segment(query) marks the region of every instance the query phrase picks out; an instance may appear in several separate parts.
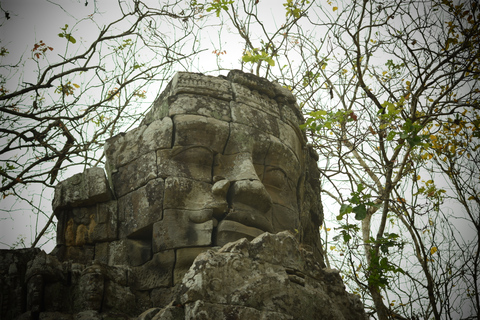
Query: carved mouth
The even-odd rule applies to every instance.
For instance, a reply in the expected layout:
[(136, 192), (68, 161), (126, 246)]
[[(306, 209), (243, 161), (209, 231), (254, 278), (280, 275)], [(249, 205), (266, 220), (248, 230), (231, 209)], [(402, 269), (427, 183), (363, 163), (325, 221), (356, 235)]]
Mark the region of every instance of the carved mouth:
[(243, 204), (235, 207), (229, 211), (224, 220), (234, 221), (248, 227), (250, 227), (261, 230), (264, 232), (273, 232), (273, 229), (271, 221), (269, 221), (264, 213), (260, 213), (259, 211), (252, 208), (247, 205), (242, 205)]
[(232, 220), (222, 220), (218, 225), (215, 244), (221, 246), (225, 245), (227, 243), (232, 242), (238, 240), (242, 238), (247, 238), (249, 241), (265, 232), (264, 231), (253, 227), (250, 227)]

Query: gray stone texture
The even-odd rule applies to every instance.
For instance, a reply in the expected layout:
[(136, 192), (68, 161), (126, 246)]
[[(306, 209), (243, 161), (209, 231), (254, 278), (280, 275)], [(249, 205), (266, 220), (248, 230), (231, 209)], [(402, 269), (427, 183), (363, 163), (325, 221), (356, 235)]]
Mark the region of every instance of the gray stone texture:
[(243, 239), (228, 244), (216, 252), (211, 250), (198, 256), (189, 270), (184, 276), (182, 284), (184, 288), (180, 300), (185, 309), (185, 319), (229, 319), (229, 314), (240, 315), (239, 319), (246, 319), (249, 315), (255, 318), (302, 319), (308, 320), (321, 319), (361, 319), (365, 318), (359, 297), (345, 292), (340, 275), (335, 271), (324, 269), (315, 260), (312, 254), (299, 248), (299, 244), (290, 232), (285, 231), (275, 235), (264, 233), (250, 242)]
[(163, 219), (164, 194), (165, 184), (163, 179), (154, 179), (149, 181), (146, 185), (134, 191), (123, 196), (118, 199), (119, 217), (119, 234), (120, 238), (128, 237), (139, 238), (151, 238), (152, 224)]
[(57, 245), (50, 255), (38, 250), (0, 251), (1, 319), (302, 319), (362, 319), (363, 311), (357, 300), (346, 292), (338, 272), (324, 269), (319, 229), (323, 221), (317, 153), (306, 144), (305, 134), (298, 127), (304, 120), (290, 90), (267, 80), (235, 69), (226, 76), (216, 77), (184, 72), (178, 72), (156, 100), (138, 128), (113, 136), (105, 142), (105, 169), (95, 167), (73, 176), (57, 185), (52, 206), (57, 219)]
[(111, 194), (105, 174), (104, 170), (98, 167), (93, 167), (82, 173), (77, 174), (58, 184), (55, 189), (53, 204), (52, 204), (54, 212), (67, 207), (74, 207), (91, 205), (100, 202), (111, 200)]

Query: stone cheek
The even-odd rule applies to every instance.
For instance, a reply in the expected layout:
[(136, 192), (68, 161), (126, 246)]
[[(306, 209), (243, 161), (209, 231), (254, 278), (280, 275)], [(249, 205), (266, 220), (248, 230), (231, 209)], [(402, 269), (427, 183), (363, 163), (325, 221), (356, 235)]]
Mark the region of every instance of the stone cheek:
[(165, 192), (164, 209), (178, 209), (197, 210), (201, 210), (208, 207), (208, 204), (212, 202), (214, 199), (212, 191), (212, 184), (181, 177), (170, 177), (165, 180)]
[(178, 209), (166, 209), (163, 220), (158, 222), (153, 225), (153, 252), (158, 252), (170, 249), (185, 247), (212, 246), (213, 223), (212, 216), (212, 211), (209, 209), (195, 211)]
[(297, 190), (296, 186), (298, 183), (298, 177), (296, 182), (286, 175), (284, 171), (276, 167), (269, 166), (265, 166), (265, 172), (262, 181), (267, 191), (270, 195), (273, 203), (279, 204), (292, 210), (298, 211), (297, 196)]
[(149, 181), (146, 185), (122, 197), (118, 200), (119, 214), (119, 238), (127, 237), (140, 238), (151, 238), (151, 232), (153, 223), (161, 220), (163, 216), (164, 195), (165, 185), (163, 179), (155, 179)]
[(274, 232), (279, 232), (285, 230), (298, 230), (300, 221), (296, 210), (293, 210), (278, 204), (274, 203), (272, 210), (273, 211), (272, 216), (272, 223)]
[(287, 145), (293, 152), (297, 158), (299, 162), (303, 162), (304, 155), (303, 154), (304, 145), (302, 135), (303, 134), (298, 127), (294, 127), (290, 124), (288, 124), (282, 121), (278, 120), (279, 132), (280, 133), (279, 138), (283, 145)]
[(171, 149), (166, 149), (157, 151), (158, 175), (163, 178), (172, 177), (183, 177), (210, 183), (212, 179), (213, 151), (205, 147), (189, 147), (179, 146)]
[(265, 165), (270, 166), (281, 169), (285, 172), (285, 175), (295, 183), (297, 183), (299, 178), (302, 173), (304, 169), (304, 164), (302, 160), (302, 155), (296, 155), (292, 150), (287, 147), (279, 140), (273, 137), (272, 138), (272, 142), (268, 151), (267, 155), (265, 159)]

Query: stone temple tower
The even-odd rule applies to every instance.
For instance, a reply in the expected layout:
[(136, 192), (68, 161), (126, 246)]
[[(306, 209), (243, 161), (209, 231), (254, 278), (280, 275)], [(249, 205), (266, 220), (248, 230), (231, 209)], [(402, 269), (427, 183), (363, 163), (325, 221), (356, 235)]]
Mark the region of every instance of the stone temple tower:
[(0, 254), (0, 265), (15, 271), (0, 275), (5, 284), (1, 297), (15, 290), (20, 297), (11, 299), (16, 307), (10, 309), (2, 304), (2, 319), (355, 319), (365, 318), (359, 298), (347, 293), (338, 272), (324, 267), (318, 227), (323, 221), (316, 153), (306, 143), (306, 137), (298, 127), (304, 120), (290, 91), (263, 78), (234, 69), (227, 76), (215, 77), (183, 72), (177, 73), (155, 102), (139, 127), (111, 138), (105, 144), (106, 168), (93, 167), (64, 181), (56, 187), (53, 209), (58, 220), (56, 248), (49, 254), (37, 250), (5, 251)]

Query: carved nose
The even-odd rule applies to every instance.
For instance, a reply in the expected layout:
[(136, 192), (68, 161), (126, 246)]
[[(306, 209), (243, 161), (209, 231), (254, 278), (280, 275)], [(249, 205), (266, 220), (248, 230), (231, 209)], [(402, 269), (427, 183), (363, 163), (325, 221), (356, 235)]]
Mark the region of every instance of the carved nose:
[(249, 227), (252, 227), (262, 231), (273, 232), (273, 228), (270, 217), (272, 205), (272, 199), (265, 189), (262, 183), (258, 180), (240, 180), (233, 183), (229, 190), (228, 199), (229, 205), (231, 209), (225, 219), (235, 221)]
[(271, 209), (272, 205), (272, 200), (270, 196), (264, 186), (259, 180), (250, 179), (246, 180), (235, 181), (232, 185), (229, 190), (228, 198), (228, 202), (232, 205), (234, 209), (241, 207), (249, 207), (249, 209), (252, 209), (257, 212), (265, 214)]
[(257, 173), (258, 170), (263, 171), (263, 166), (253, 164), (252, 153), (245, 152), (231, 155), (219, 155), (216, 160), (215, 174), (224, 178), (231, 182), (227, 194), (227, 199), (229, 210), (225, 220), (232, 220), (244, 225), (265, 231), (273, 231), (271, 220), (272, 199), (262, 183)]

